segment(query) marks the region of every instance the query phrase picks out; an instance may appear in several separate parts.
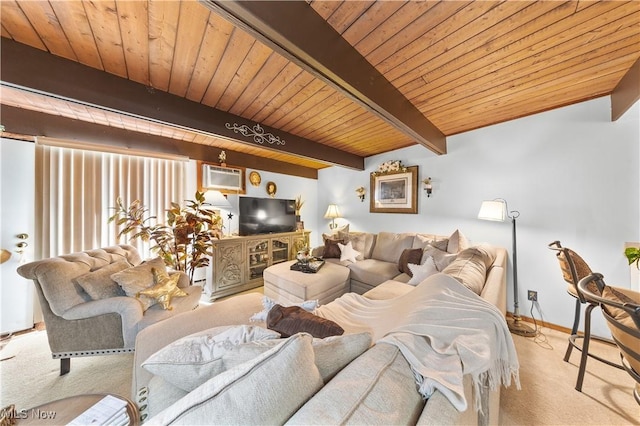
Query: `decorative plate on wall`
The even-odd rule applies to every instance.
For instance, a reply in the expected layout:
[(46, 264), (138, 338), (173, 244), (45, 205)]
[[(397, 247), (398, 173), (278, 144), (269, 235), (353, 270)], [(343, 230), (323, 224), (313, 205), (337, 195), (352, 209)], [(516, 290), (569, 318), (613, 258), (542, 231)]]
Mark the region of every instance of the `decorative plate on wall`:
[(261, 181), (261, 177), (259, 173), (255, 171), (252, 171), (249, 175), (249, 180), (252, 185), (257, 187), (258, 186), (260, 185)]
[(271, 181), (266, 183), (266, 190), (267, 194), (271, 197), (275, 197), (275, 195), (277, 191), (277, 187), (275, 183)]

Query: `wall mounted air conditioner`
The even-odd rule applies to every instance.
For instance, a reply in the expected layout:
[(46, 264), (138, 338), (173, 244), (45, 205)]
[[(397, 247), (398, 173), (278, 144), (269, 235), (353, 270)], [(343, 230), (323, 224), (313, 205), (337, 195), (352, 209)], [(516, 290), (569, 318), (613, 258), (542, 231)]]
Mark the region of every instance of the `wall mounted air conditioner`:
[(207, 164), (203, 164), (202, 169), (202, 185), (204, 189), (216, 190), (224, 192), (237, 192), (242, 193), (244, 188), (243, 185), (243, 170), (230, 167), (223, 167)]

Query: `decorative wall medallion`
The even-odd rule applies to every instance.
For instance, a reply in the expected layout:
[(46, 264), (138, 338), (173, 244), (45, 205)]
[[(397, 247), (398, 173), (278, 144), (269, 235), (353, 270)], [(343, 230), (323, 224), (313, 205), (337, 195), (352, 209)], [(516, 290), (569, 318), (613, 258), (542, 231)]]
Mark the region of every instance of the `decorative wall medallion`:
[(275, 197), (275, 195), (277, 191), (277, 187), (275, 183), (271, 181), (266, 183), (266, 190), (267, 194), (271, 197)]
[(226, 128), (230, 129), (234, 131), (234, 133), (239, 133), (246, 137), (252, 138), (255, 143), (263, 144), (266, 142), (272, 145), (274, 144), (279, 145), (285, 145), (285, 141), (280, 139), (280, 137), (276, 136), (271, 133), (266, 133), (262, 127), (258, 124), (254, 125), (252, 128), (244, 124), (240, 125), (237, 124), (225, 123)]
[(257, 187), (258, 186), (260, 185), (261, 181), (261, 177), (259, 173), (255, 171), (252, 171), (249, 175), (249, 180), (252, 185)]

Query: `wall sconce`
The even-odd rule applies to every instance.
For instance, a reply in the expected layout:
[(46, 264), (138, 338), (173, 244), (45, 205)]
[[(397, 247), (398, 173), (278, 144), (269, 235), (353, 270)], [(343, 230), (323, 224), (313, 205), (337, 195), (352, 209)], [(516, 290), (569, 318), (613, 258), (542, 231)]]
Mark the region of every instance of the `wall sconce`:
[(428, 198), (432, 193), (433, 187), (431, 182), (431, 178), (429, 176), (422, 181), (425, 186), (423, 186)]
[(362, 185), (355, 190), (357, 194), (361, 201), (362, 202), (364, 202), (365, 197), (366, 193), (366, 190)]
[(335, 218), (339, 218), (341, 217), (338, 209), (338, 206), (334, 204), (330, 204), (327, 209), (326, 214), (325, 212), (324, 218), (327, 218), (332, 219), (332, 223), (329, 224), (330, 229), (334, 229), (338, 226), (335, 222)]

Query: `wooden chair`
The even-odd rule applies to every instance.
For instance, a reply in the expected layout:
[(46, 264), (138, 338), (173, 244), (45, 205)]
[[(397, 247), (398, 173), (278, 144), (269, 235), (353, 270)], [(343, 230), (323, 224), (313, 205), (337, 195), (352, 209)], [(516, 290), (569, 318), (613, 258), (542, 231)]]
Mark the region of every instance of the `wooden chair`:
[(598, 303), (605, 318), (614, 340), (619, 349), (622, 365), (627, 372), (635, 381), (634, 398), (640, 406), (640, 293), (625, 289), (613, 287), (606, 285), (601, 274), (595, 273), (582, 279), (578, 284), (579, 290), (590, 303)]
[[(577, 287), (580, 280), (592, 274), (592, 270), (580, 255), (574, 251), (561, 245), (560, 241), (554, 241), (548, 245), (549, 249), (556, 251), (556, 255), (559, 263), (564, 280), (568, 283), (567, 288), (567, 293), (575, 299), (574, 320), (569, 341), (564, 358), (565, 363), (569, 361), (573, 348), (575, 348), (581, 352), (578, 374), (575, 389), (581, 392), (585, 373), (588, 356), (599, 361), (617, 368), (622, 368), (622, 366), (616, 363), (589, 352), (589, 345), (592, 338), (610, 344), (614, 344), (613, 341), (596, 336), (591, 337), (591, 314), (593, 309), (600, 305), (596, 302), (589, 302)], [(585, 312), (585, 320), (583, 333), (579, 335), (579, 329), (582, 305), (586, 305)]]

